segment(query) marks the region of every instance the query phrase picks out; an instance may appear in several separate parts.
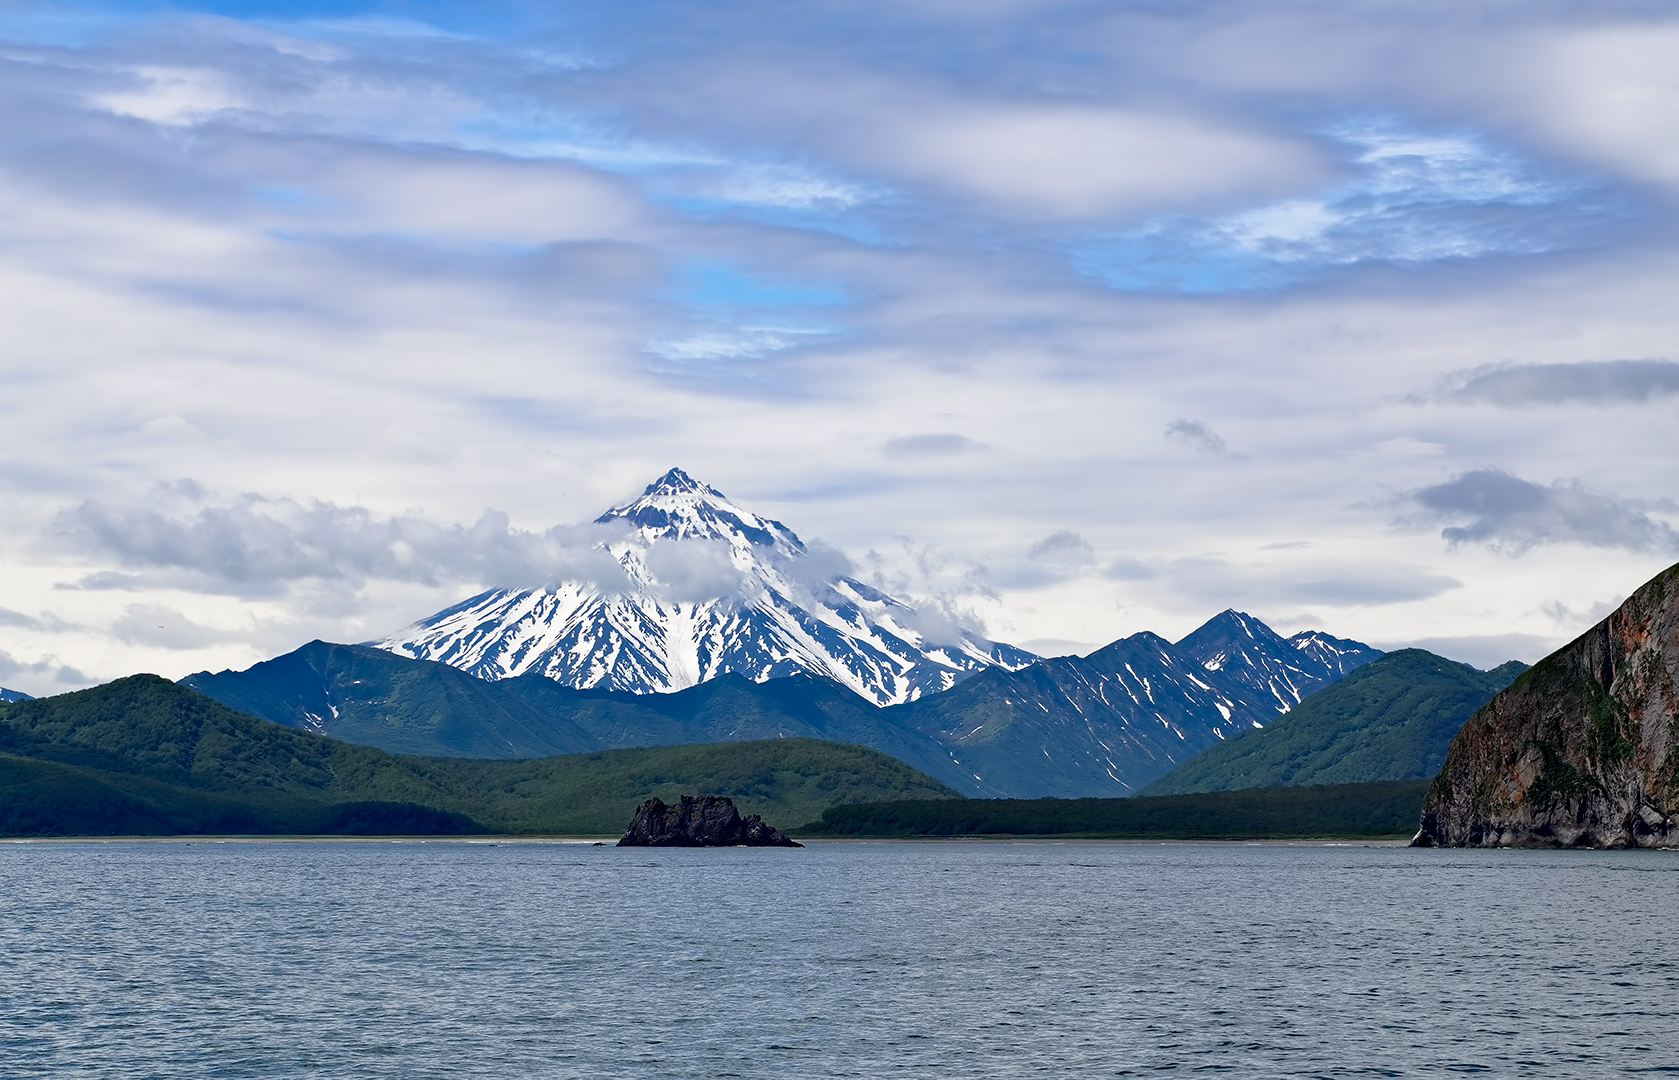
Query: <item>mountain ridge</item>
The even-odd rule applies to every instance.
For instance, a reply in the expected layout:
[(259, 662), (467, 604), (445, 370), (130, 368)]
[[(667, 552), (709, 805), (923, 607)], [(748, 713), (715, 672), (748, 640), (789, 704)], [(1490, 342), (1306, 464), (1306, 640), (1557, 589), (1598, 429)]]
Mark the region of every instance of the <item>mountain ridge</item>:
[(489, 681), (438, 661), (415, 660), (381, 649), (316, 642), (242, 672), (194, 673), (182, 683), (274, 721), (402, 752), (466, 754), (490, 758), (761, 737), (804, 736), (859, 743), (891, 755), (973, 797), (1107, 797), (1129, 795), (1208, 746), (1276, 718), (1275, 672), (1285, 671), (1293, 686), (1335, 678), (1337, 670), (1379, 653), (1346, 641), (1323, 661), (1242, 613), (1224, 612), (1210, 622), (1241, 616), (1254, 632), (1216, 649), (1217, 665), (1257, 674), (1235, 680), (1174, 643), (1144, 630), (1085, 655), (1046, 659), (1011, 671), (994, 666), (942, 692), (879, 708), (834, 681), (801, 673), (758, 683), (732, 672), (668, 694), (638, 694), (602, 688), (573, 689), (535, 672)]
[(838, 683), (801, 674), (757, 684), (733, 673), (669, 694), (639, 694), (602, 688), (574, 689), (533, 673), (495, 681), (483, 680), (440, 662), (414, 660), (371, 647), (315, 642), (241, 672), (196, 673), (181, 680), (182, 684), (266, 720), (400, 753), (445, 754), (488, 759), (513, 759), (656, 745), (694, 744), (785, 737), (806, 737), (869, 745), (924, 770), (943, 765), (943, 749), (918, 733), (904, 728)]
[(1210, 671), (1217, 671), (1236, 682), (1271, 696), (1281, 712), (1293, 707), (1314, 691), (1346, 674), (1383, 653), (1364, 644), (1317, 631), (1304, 631), (1286, 639), (1256, 618), (1244, 612), (1226, 609), (1175, 643)]

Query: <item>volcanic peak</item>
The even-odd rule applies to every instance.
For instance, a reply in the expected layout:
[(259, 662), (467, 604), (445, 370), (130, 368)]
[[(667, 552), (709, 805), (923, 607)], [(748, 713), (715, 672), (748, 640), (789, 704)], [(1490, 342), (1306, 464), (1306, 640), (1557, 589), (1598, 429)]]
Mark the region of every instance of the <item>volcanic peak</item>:
[(493, 590), (431, 616), (376, 644), (403, 656), (443, 661), (482, 678), (501, 679), (534, 672), (578, 688), (603, 687), (640, 693), (674, 691), (731, 671), (758, 682), (803, 672), (835, 680), (877, 705), (902, 702), (948, 688), (973, 673), (990, 667), (1017, 668), (1036, 660), (1033, 655), (960, 628), (930, 641), (915, 609), (848, 576), (841, 558), (822, 566), (787, 526), (746, 509), (675, 467), (630, 502), (606, 511), (596, 522), (625, 529), (598, 545), (625, 571), (629, 590), (607, 590), (585, 579)]
[(611, 508), (595, 520), (599, 525), (621, 521), (636, 526), (644, 541), (662, 540), (713, 539), (737, 543), (743, 539), (752, 546), (782, 549), (787, 554), (803, 554), (805, 545), (792, 531), (779, 522), (755, 514), (734, 503), (716, 489), (695, 479), (680, 468), (673, 468), (647, 487), (642, 495), (621, 506)]

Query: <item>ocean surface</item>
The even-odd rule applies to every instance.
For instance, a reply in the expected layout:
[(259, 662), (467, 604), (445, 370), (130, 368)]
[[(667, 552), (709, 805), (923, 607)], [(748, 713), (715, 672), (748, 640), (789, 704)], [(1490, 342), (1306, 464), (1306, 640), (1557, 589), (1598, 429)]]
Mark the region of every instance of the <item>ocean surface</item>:
[(1679, 852), (1445, 851), (1363, 846), (1040, 843), (817, 844), (803, 850), (656, 850), (541, 843), (0, 843), (0, 1077), (1081, 1077), (1126, 1076), (1346, 1077), (1462, 1075), (1593, 1077), (1679, 1072)]

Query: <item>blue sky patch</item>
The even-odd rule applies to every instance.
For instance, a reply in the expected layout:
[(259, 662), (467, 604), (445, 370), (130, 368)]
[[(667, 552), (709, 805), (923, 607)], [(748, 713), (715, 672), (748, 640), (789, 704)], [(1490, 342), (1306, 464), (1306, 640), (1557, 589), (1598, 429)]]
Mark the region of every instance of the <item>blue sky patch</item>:
[(1600, 187), (1571, 176), (1547, 174), (1541, 167), (1471, 134), (1429, 135), (1408, 131), (1390, 122), (1364, 121), (1341, 126), (1328, 133), (1345, 148), (1355, 179), (1314, 197), (1277, 201), (1223, 216), (1162, 215), (1132, 230), (1089, 237), (1068, 247), (1074, 268), (1118, 290), (1200, 293), (1278, 288), (1314, 278), (1334, 269), (1371, 261), (1410, 266), (1495, 255), (1538, 254), (1582, 246), (1598, 228), (1623, 215)]

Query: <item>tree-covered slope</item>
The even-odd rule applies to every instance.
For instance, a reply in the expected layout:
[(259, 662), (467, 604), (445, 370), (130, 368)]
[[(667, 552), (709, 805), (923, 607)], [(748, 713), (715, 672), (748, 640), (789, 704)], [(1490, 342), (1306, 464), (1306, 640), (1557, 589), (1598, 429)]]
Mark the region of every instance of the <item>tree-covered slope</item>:
[(463, 782), (483, 795), (451, 805), (502, 832), (614, 835), (623, 831), (636, 805), (653, 795), (670, 802), (685, 794), (705, 793), (732, 797), (743, 815), (757, 813), (778, 827), (812, 820), (836, 804), (881, 800), (883, 791), (901, 792), (907, 797), (937, 800), (960, 797), (956, 791), (890, 757), (863, 746), (800, 738), (627, 749), (515, 762), (463, 761), (456, 763)]
[(1286, 785), (1324, 785), (1430, 777), (1440, 769), (1453, 736), (1473, 713), (1513, 680), (1526, 666), (1514, 661), (1485, 672), (1417, 648), (1388, 653), (1309, 697), (1265, 727), (1207, 748), (1143, 790), (1146, 795), (1219, 791)]
[(786, 824), (811, 819), (838, 802), (896, 797), (939, 798), (957, 794), (896, 760), (869, 748), (807, 739), (782, 739), (714, 745), (662, 747), (512, 761), (400, 756), (287, 727), (237, 712), (186, 687), (143, 674), (72, 694), (6, 705), (0, 712), (0, 832), (27, 835), (78, 834), (443, 832), (610, 833), (622, 828), (635, 804), (648, 796), (699, 793), (730, 795), (747, 812)]
[(1410, 835), (1429, 780), (1409, 780), (1325, 786), (1281, 787), (1154, 797), (1014, 800), (902, 801), (837, 806), (826, 811), (820, 820), (794, 830), (800, 836), (888, 837), (1047, 836), (1177, 839), (1317, 837), (1392, 837)]

